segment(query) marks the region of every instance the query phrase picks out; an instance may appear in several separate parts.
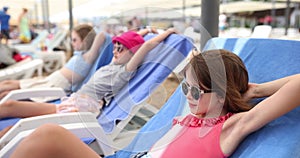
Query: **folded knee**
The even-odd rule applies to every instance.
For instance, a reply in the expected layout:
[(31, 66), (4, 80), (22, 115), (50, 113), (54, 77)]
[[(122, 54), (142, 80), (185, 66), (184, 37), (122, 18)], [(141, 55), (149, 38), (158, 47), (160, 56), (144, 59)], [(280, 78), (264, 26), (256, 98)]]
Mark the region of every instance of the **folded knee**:
[(54, 124), (45, 124), (41, 126), (36, 129), (33, 135), (35, 138), (38, 134), (38, 137), (36, 138), (42, 139), (40, 138), (48, 139), (52, 140), (52, 138), (56, 138), (53, 140), (57, 140), (57, 138), (61, 137), (59, 136), (63, 137), (65, 132), (67, 131), (62, 127), (58, 125)]
[(12, 105), (16, 104), (16, 101), (14, 100), (9, 100), (5, 101), (4, 104), (3, 102), (1, 106), (0, 104), (0, 106), (7, 107), (5, 108), (9, 107), (14, 106)]

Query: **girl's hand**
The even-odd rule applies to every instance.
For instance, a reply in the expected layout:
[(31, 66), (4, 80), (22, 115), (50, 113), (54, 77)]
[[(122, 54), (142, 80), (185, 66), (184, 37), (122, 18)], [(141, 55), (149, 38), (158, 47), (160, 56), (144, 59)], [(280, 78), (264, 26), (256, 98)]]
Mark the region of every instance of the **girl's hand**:
[(65, 97), (61, 98), (61, 103), (57, 105), (56, 104), (56, 109), (57, 113), (75, 112), (78, 112), (79, 110), (77, 106), (76, 105), (76, 100), (75, 98), (71, 96), (72, 97)]
[(69, 104), (58, 104), (56, 107), (56, 109), (57, 113), (61, 113), (74, 112), (79, 112), (79, 110), (75, 105)]
[(165, 31), (167, 31), (171, 33), (179, 34), (178, 30), (177, 30), (174, 28), (169, 28)]
[(147, 27), (149, 33), (158, 34), (158, 32), (156, 28), (154, 27), (148, 26), (150, 27)]
[(256, 89), (258, 85), (259, 84), (253, 83), (249, 83), (248, 85), (248, 89), (242, 96), (244, 100), (248, 102), (249, 101), (254, 98), (256, 98)]

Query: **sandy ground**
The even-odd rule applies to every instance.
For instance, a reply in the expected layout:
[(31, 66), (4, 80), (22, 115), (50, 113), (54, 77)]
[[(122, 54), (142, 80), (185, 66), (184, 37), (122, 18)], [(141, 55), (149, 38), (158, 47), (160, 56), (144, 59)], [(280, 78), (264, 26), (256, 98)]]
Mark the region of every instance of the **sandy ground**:
[(149, 98), (148, 101), (148, 103), (154, 106), (159, 109), (161, 107), (165, 104), (169, 97), (171, 96), (178, 86), (180, 82), (178, 78), (173, 75), (170, 75), (153, 93)]

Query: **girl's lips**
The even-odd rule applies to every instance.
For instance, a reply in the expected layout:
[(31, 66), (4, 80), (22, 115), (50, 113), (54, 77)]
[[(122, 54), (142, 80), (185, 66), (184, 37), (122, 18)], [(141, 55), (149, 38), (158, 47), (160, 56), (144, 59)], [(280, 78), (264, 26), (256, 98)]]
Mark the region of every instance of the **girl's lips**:
[(113, 56), (114, 60), (118, 60), (118, 56)]
[(189, 106), (192, 107), (196, 107), (198, 105), (190, 103), (189, 102)]

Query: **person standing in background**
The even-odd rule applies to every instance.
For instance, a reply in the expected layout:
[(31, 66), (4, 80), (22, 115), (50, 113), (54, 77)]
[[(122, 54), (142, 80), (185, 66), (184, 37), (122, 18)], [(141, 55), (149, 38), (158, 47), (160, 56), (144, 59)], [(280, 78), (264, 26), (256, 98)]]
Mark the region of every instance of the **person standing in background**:
[(19, 37), (22, 43), (26, 43), (30, 42), (31, 38), (30, 26), (28, 17), (27, 12), (28, 14), (28, 9), (24, 8), (23, 7), (23, 12), (21, 13), (19, 17), (19, 22), (18, 20), (19, 24), (18, 26), (19, 28)]
[(2, 43), (2, 39), (5, 39), (5, 44), (9, 43), (8, 42), (8, 39), (10, 39), (9, 32), (9, 21), (11, 16), (7, 13), (8, 7), (3, 7), (3, 11), (1, 12), (0, 13), (0, 23), (1, 33), (0, 40)]
[(225, 13), (221, 13), (219, 16), (219, 25), (218, 23), (219, 29), (219, 33), (224, 34), (225, 29), (226, 29), (228, 24), (227, 23), (227, 17)]

